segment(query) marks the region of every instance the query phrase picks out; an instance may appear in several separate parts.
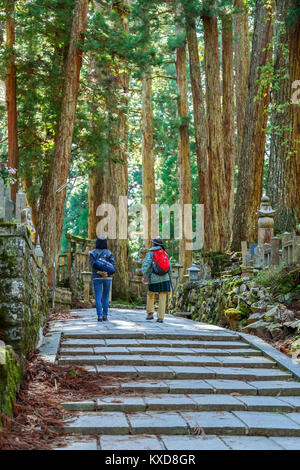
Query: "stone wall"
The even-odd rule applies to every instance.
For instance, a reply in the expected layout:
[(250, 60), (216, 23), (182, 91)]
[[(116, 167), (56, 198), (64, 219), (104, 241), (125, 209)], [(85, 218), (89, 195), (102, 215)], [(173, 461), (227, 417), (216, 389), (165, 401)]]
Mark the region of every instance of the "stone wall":
[[(47, 280), (45, 272), (40, 267), (31, 242), (29, 233), (26, 225), (14, 223), (0, 223), (0, 338), (7, 346), (11, 346), (10, 362), (5, 365), (0, 365), (0, 410), (7, 408), (3, 400), (3, 390), (7, 390), (4, 395), (14, 396), (17, 387), (13, 385), (14, 381), (11, 377), (17, 377), (16, 382), (20, 381), (24, 361), (29, 352), (36, 347), (40, 339), (42, 327), (45, 323), (48, 310), (47, 287)], [(20, 366), (20, 373), (14, 374)]]

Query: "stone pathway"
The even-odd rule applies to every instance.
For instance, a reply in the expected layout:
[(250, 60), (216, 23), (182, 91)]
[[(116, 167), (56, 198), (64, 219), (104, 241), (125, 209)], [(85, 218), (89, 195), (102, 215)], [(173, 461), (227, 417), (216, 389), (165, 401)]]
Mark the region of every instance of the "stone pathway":
[(145, 312), (140, 310), (111, 310), (108, 323), (97, 323), (94, 310), (71, 311), (75, 319), (55, 323), (51, 328), (41, 349), (42, 358), (64, 365), (84, 366), (90, 371), (103, 375), (124, 377), (119, 386), (122, 393), (88, 401), (62, 403), (65, 408), (74, 412), (74, 417), (65, 422), (64, 433), (72, 433), (72, 437), (65, 437), (63, 449), (128, 450), (198, 450), (211, 449), (264, 450), (300, 449), (300, 366), (259, 339), (214, 326), (168, 315), (163, 324), (145, 320)]

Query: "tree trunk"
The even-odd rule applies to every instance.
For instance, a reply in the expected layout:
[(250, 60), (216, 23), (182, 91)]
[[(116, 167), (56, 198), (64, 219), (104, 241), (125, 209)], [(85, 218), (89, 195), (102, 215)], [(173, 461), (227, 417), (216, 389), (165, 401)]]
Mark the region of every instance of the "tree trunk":
[[(110, 203), (116, 208), (117, 226), (117, 238), (110, 241), (110, 246), (116, 258), (117, 268), (113, 283), (113, 296), (116, 298), (128, 299), (129, 288), (128, 269), (128, 238), (121, 238), (122, 232), (126, 228), (121, 221), (127, 219), (127, 207), (119, 207), (119, 197), (128, 197), (128, 182), (127, 143), (128, 139), (127, 134), (128, 130), (127, 115), (124, 109), (128, 103), (129, 77), (127, 71), (120, 71), (117, 67), (115, 71), (117, 91), (116, 92), (120, 105), (118, 111), (118, 123), (116, 127), (116, 134), (118, 142), (114, 149), (113, 156), (122, 163), (110, 163), (110, 179), (111, 183), (110, 194)], [(128, 23), (130, 8), (130, 0), (114, 0), (114, 7), (118, 14), (122, 27), (127, 34), (129, 30)]]
[[(291, 105), (292, 123), (292, 141), (289, 174), (286, 175), (287, 185), (290, 177), (291, 181), (288, 190), (287, 205), (290, 209), (295, 208), (292, 218), (299, 223), (300, 217), (300, 197), (299, 193), (300, 183), (300, 112), (299, 91), (298, 93), (298, 103), (294, 103)], [(299, 54), (300, 48), (300, 21), (299, 17), (295, 25), (289, 29), (289, 65), (290, 87), (294, 92), (293, 83), (300, 80), (300, 58)], [(293, 0), (292, 3), (293, 8), (298, 8), (298, 16), (299, 14), (299, 3), (297, 0)], [(299, 83), (297, 89), (299, 90)], [(293, 223), (291, 222), (291, 227)]]
[(98, 221), (96, 214), (98, 206), (103, 202), (104, 176), (102, 167), (93, 167), (89, 173), (89, 179), (88, 202), (89, 207), (88, 222), (88, 238), (93, 239), (97, 238), (96, 230)]
[[(179, 127), (179, 140), (178, 155), (179, 177), (179, 199), (182, 212), (182, 236), (179, 242), (179, 262), (183, 267), (182, 274), (185, 274), (186, 269), (190, 267), (192, 263), (192, 250), (186, 245), (191, 244), (191, 239), (192, 224), (184, 217), (185, 205), (191, 205), (192, 201), (191, 196), (191, 177), (190, 160), (189, 137), (188, 105), (187, 86), (187, 73), (186, 62), (187, 58), (186, 51), (186, 40), (184, 44), (176, 49), (176, 75), (178, 95), (178, 117), (180, 122)], [(177, 35), (183, 34), (182, 28), (177, 24), (176, 29)], [(175, 14), (180, 15), (181, 9), (178, 8)]]
[(222, 111), (223, 121), (223, 131), (224, 153), (225, 172), (228, 202), (227, 211), (230, 224), (232, 228), (234, 204), (234, 179), (235, 157), (234, 147), (235, 133), (234, 95), (234, 68), (233, 64), (234, 50), (233, 36), (232, 15), (224, 15), (222, 18), (222, 70), (223, 82), (222, 86), (223, 96), (223, 107)]
[[(297, 159), (295, 155), (290, 156), (290, 151), (292, 151), (292, 113), (294, 105), (290, 105), (290, 97), (292, 88), (289, 75), (289, 57), (285, 50), (289, 47), (289, 31), (285, 23), (287, 11), (292, 7), (292, 0), (281, 0), (277, 2), (275, 28), (276, 43), (275, 58), (275, 73), (278, 73), (279, 87), (274, 87), (272, 94), (272, 106), (271, 125), (272, 129), (267, 189), (267, 195), (270, 196), (272, 205), (276, 210), (275, 219), (275, 230), (282, 233), (286, 231), (291, 231), (296, 228), (297, 216), (296, 203), (299, 185), (297, 188)], [(296, 37), (290, 31), (292, 43)], [(297, 57), (292, 59), (297, 61)]]
[(234, 34), (235, 64), (235, 82), (236, 104), (237, 128), (237, 149), (238, 163), (240, 158), (243, 135), (246, 105), (247, 99), (250, 62), (250, 46), (248, 22), (248, 12), (245, 0), (234, 0), (234, 6), (236, 10), (233, 16)]
[[(224, 211), (227, 211), (228, 203), (227, 187), (224, 183), (225, 179), (225, 173), (222, 122), (221, 107), (221, 101), (220, 68), (218, 50), (218, 28), (216, 15), (212, 15), (203, 17), (205, 53), (206, 88), (206, 96), (208, 127), (208, 180), (210, 199), (210, 235), (209, 248), (213, 250), (222, 252), (227, 250), (230, 244), (230, 226), (228, 217)], [(212, 1), (210, 6), (214, 8), (216, 2)]]
[[(75, 118), (76, 112), (78, 93), (80, 73), (82, 62), (82, 48), (87, 21), (88, 6), (89, 0), (77, 0), (74, 9), (73, 19), (69, 47), (65, 67), (65, 77), (64, 81), (61, 105), (61, 110), (54, 152), (54, 159), (52, 167), (45, 175), (42, 185), (41, 191), (39, 220), (38, 225), (41, 245), (45, 255), (45, 263), (50, 269), (53, 253), (53, 238), (52, 231), (54, 216), (54, 196), (53, 189), (54, 179), (57, 179), (57, 189), (66, 183), (68, 175)], [(56, 241), (56, 253), (59, 253), (62, 230), (65, 197), (66, 195), (66, 189), (64, 189), (57, 194), (57, 207), (56, 216), (57, 220)], [(48, 278), (51, 283), (51, 270)]]
[(204, 224), (205, 228), (204, 245), (203, 249), (208, 249), (210, 237), (210, 232), (209, 228), (210, 224), (209, 197), (207, 179), (207, 169), (208, 165), (207, 158), (207, 133), (208, 133), (202, 84), (200, 64), (198, 48), (198, 43), (195, 20), (187, 17), (187, 39), (189, 55), (189, 62), (192, 92), (194, 124), (196, 148), (197, 162), (198, 176), (200, 188), (200, 198), (199, 202), (204, 205)]
[(249, 85), (249, 89), (246, 108), (242, 148), (235, 207), (234, 220), (233, 248), (238, 250), (242, 241), (255, 242), (257, 235), (257, 221), (256, 212), (259, 207), (262, 194), (262, 182), (264, 162), (266, 131), (270, 98), (268, 80), (262, 81), (262, 68), (272, 61), (272, 50), (271, 45), (273, 29), (272, 24), (272, 9), (269, 9), (263, 0), (257, 2), (253, 37)]
[[(151, 67), (149, 66), (142, 76), (142, 144), (143, 166), (143, 182), (142, 186), (143, 196), (143, 204), (146, 208), (148, 217), (147, 238), (144, 242), (146, 247), (149, 249), (151, 244), (149, 240), (158, 234), (158, 226), (157, 219), (151, 210), (151, 206), (155, 204), (155, 182), (154, 167), (153, 144), (153, 120), (152, 97), (152, 86)], [(152, 215), (154, 216), (152, 220)]]
[[(17, 114), (16, 85), (16, 77), (15, 54), (14, 50), (15, 42), (15, 22), (14, 18), (15, 10), (15, 0), (7, 0), (6, 5), (6, 40), (9, 50), (6, 80), (7, 115), (8, 137), (8, 166), (12, 168), (18, 169), (18, 137)], [(11, 185), (11, 197), (14, 202), (16, 201), (16, 194), (18, 190), (18, 183), (16, 183)]]

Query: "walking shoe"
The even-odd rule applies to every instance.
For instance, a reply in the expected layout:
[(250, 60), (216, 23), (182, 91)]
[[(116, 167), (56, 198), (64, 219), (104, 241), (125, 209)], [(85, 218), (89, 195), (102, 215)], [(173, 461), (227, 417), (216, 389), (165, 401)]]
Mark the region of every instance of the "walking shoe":
[(102, 322), (103, 321), (103, 317), (98, 317), (98, 322)]
[(146, 319), (147, 320), (153, 320), (154, 318), (153, 317), (153, 313), (148, 313)]
[(108, 319), (108, 317), (107, 316), (103, 316), (103, 321), (107, 321)]
[(159, 319), (155, 320), (160, 323), (163, 323), (163, 320)]

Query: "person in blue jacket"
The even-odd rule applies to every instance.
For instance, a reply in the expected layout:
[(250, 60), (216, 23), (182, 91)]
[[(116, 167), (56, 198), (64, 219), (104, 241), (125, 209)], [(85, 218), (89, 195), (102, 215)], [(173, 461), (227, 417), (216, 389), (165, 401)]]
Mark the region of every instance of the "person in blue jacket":
[(115, 262), (114, 257), (110, 250), (108, 250), (107, 245), (107, 239), (104, 237), (99, 237), (96, 241), (96, 248), (89, 253), (89, 258), (92, 269), (92, 277), (95, 295), (95, 301), (98, 319), (98, 321), (106, 321), (108, 317), (109, 299), (109, 294), (111, 286), (111, 277), (108, 277), (108, 273), (101, 272), (93, 268), (94, 263), (99, 257), (103, 258), (114, 266), (115, 266)]

